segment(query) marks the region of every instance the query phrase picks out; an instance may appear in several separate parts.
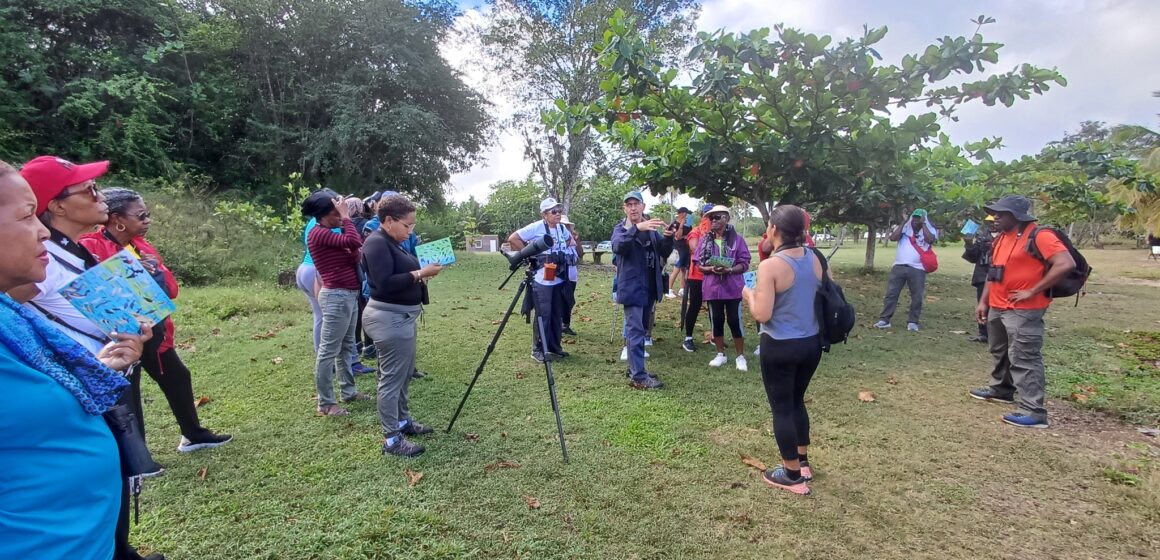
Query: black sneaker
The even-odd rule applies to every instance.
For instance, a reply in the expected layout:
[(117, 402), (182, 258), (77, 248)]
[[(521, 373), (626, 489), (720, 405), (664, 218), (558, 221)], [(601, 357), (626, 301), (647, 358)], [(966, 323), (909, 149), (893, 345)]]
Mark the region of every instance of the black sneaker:
[(663, 383), (653, 375), (646, 375), (643, 379), (639, 380), (635, 379), (630, 380), (630, 384), (633, 388), (638, 389), (646, 390), (659, 389), (663, 387)]
[(404, 435), (411, 436), (429, 434), (434, 432), (434, 429), (428, 426), (420, 424), (412, 420), (407, 423), (402, 429), (401, 431)]
[(974, 335), (976, 336), (968, 337), (968, 341), (972, 342), (983, 343), (988, 343), (988, 337), (983, 335)]
[(382, 449), (383, 454), (389, 454), (404, 457), (416, 457), (422, 454), (426, 450), (423, 446), (411, 442), (402, 436), (399, 435), (394, 445), (389, 445), (385, 440)]
[(191, 439), (190, 438), (182, 437), (177, 448), (179, 452), (186, 453), (202, 449), (218, 447), (232, 441), (232, 436), (227, 434), (217, 434), (205, 429), (202, 433)]
[(138, 475), (142, 478), (151, 478), (163, 475), (167, 471), (161, 464), (154, 462), (153, 466), (146, 472), (142, 473)]
[(373, 345), (364, 347), (361, 353), (362, 359), (372, 360), (377, 359), (377, 354), (376, 349)]
[(976, 399), (992, 402), (997, 402), (1007, 404), (1013, 404), (1014, 400), (1013, 395), (1002, 395), (990, 386), (969, 390), (969, 396)]
[(552, 351), (548, 353), (549, 358), (553, 360), (553, 361), (561, 359), (566, 358), (571, 354), (567, 352), (562, 350), (555, 350), (557, 351)]
[(687, 352), (694, 352), (697, 350), (694, 342), (692, 338), (686, 338), (682, 344), (682, 348)]
[(534, 352), (532, 353), (531, 354), (531, 358), (535, 361), (542, 364), (546, 361), (543, 354), (535, 352)]
[(565, 325), (562, 330), (562, 333), (567, 335), (574, 336), (578, 336), (578, 333), (573, 330), (570, 326), (571, 325)]
[(414, 379), (420, 379), (425, 377), (429, 374), (428, 373), (423, 371), (416, 368), (413, 372), (412, 376), (410, 376)]

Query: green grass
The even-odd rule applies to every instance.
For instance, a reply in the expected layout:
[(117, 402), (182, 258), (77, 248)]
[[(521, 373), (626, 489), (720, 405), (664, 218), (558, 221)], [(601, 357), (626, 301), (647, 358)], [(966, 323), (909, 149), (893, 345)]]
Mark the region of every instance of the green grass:
[[(186, 289), (179, 302), (178, 337), (198, 394), (213, 399), (200, 410), (205, 426), (234, 434), (237, 441), (217, 450), (176, 454), (177, 428), (155, 385), (145, 381), (150, 442), (168, 474), (147, 484), (133, 542), (176, 558), (820, 558), (1156, 558), (1160, 547), (1160, 483), (1155, 471), (1156, 442), (1090, 408), (1153, 425), (1160, 419), (1159, 360), (1160, 298), (1152, 287), (1123, 280), (1125, 271), (1160, 268), (1135, 251), (1090, 251), (1098, 275), (1077, 309), (1062, 301), (1050, 311), (1047, 355), (1053, 429), (1022, 432), (998, 422), (1007, 408), (966, 399), (965, 390), (985, 383), (991, 358), (985, 348), (965, 341), (974, 294), (956, 248), (942, 249), (942, 269), (930, 279), (922, 333), (881, 332), (868, 328), (880, 308), (886, 273), (861, 274), (862, 248), (841, 249), (834, 269), (861, 314), (854, 340), (825, 356), (809, 392), (813, 431), (814, 495), (805, 499), (768, 489), (740, 455), (776, 463), (768, 408), (755, 359), (750, 373), (708, 368), (708, 346), (692, 356), (680, 350), (675, 301), (661, 303), (650, 365), (667, 384), (661, 392), (637, 392), (626, 387), (617, 341), (610, 341), (614, 311), (608, 297), (611, 269), (583, 268), (569, 359), (554, 368), (572, 463), (562, 464), (542, 366), (529, 359), (528, 325), (513, 319), (451, 435), (443, 432), (514, 290), (495, 290), (506, 273), (499, 257), (466, 255), (432, 284), (432, 299), (420, 331), (419, 365), (433, 375), (411, 384), (414, 416), (440, 429), (423, 440), (429, 451), (415, 461), (382, 457), (374, 403), (358, 403), (347, 418), (314, 418), (310, 311), (300, 292), (259, 285)], [(877, 403), (858, 402), (859, 390), (875, 391)], [(373, 393), (374, 379), (359, 377), (360, 390)], [(894, 254), (881, 249), (878, 262), (884, 271)], [(1089, 392), (1086, 403), (1063, 402), (1077, 392)], [(424, 473), (417, 485), (408, 485), (407, 469)]]

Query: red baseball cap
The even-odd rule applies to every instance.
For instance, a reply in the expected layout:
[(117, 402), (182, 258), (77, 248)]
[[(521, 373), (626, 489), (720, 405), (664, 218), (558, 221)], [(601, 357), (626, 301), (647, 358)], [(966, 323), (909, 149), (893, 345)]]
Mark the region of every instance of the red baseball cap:
[(78, 165), (59, 157), (46, 155), (37, 157), (23, 165), (19, 173), (30, 185), (37, 200), (36, 215), (45, 212), (48, 203), (69, 187), (100, 177), (106, 173), (110, 165), (108, 161), (103, 161)]

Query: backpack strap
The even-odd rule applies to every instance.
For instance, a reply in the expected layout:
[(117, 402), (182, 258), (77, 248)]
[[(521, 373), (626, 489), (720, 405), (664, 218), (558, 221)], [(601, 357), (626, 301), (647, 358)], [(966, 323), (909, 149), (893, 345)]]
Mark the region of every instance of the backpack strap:
[(1036, 225), (1028, 235), (1027, 244), (1025, 251), (1041, 262), (1042, 264), (1047, 265), (1048, 261), (1043, 257), (1035, 243), (1036, 238), (1039, 232), (1046, 228)]

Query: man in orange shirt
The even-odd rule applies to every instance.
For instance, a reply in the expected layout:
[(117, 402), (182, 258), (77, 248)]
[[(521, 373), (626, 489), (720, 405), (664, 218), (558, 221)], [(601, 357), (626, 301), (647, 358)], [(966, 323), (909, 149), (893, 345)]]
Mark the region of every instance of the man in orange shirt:
[[(1048, 428), (1045, 400), (1045, 370), (1041, 351), (1045, 330), (1044, 317), (1051, 300), (1045, 293), (1075, 268), (1075, 262), (1066, 246), (1052, 230), (1043, 229), (1030, 238), (1036, 227), (1035, 218), (1030, 215), (1031, 203), (1027, 197), (1011, 195), (984, 207), (988, 214), (994, 215), (1000, 233), (995, 237), (992, 248), (992, 262), (987, 282), (976, 311), (976, 321), (987, 326), (990, 349), (995, 361), (991, 385), (969, 391), (970, 396), (982, 400), (1014, 404), (1014, 392), (1019, 392), (1018, 411), (1003, 416), (1003, 421), (1014, 426), (1034, 428)], [(1040, 258), (1028, 251), (1029, 243), (1034, 243)]]

